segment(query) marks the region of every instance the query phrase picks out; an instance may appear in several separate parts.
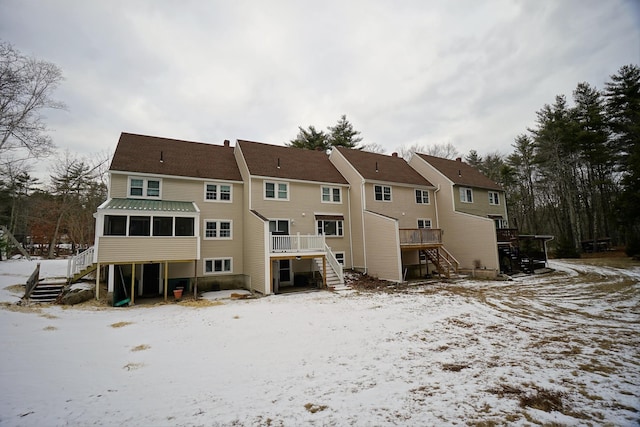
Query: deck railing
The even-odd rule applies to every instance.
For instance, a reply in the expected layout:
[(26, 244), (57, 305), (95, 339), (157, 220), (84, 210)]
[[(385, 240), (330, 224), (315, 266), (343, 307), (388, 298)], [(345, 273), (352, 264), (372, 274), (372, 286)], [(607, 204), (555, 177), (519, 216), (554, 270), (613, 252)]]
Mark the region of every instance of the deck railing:
[(514, 228), (505, 228), (501, 229), (496, 229), (496, 237), (498, 242), (509, 242), (512, 240), (516, 240), (518, 237), (518, 229)]
[(418, 229), (399, 229), (400, 245), (419, 245), (438, 244), (442, 243), (442, 229), (433, 229), (422, 228)]
[(324, 252), (325, 248), (325, 239), (323, 235), (298, 235), (272, 235), (270, 241), (270, 252), (275, 253), (315, 252)]
[(326, 258), (328, 263), (335, 273), (340, 281), (340, 284), (344, 284), (344, 274), (342, 266), (337, 260), (335, 256), (330, 247), (325, 244)]

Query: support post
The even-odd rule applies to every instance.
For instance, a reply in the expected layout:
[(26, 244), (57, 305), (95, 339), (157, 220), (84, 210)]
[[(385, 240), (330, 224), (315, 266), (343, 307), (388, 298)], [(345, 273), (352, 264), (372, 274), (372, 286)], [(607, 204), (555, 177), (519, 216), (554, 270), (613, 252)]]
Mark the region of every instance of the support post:
[(96, 275), (96, 279), (95, 290), (96, 300), (100, 299), (99, 298), (100, 280), (100, 263), (97, 263)]
[(135, 263), (132, 263), (131, 266), (131, 305), (134, 305), (135, 291)]
[(168, 285), (168, 261), (165, 261), (164, 266), (164, 299), (165, 303), (167, 301)]
[(322, 258), (323, 262), (323, 283), (323, 288), (327, 288), (326, 273), (326, 257), (324, 254)]

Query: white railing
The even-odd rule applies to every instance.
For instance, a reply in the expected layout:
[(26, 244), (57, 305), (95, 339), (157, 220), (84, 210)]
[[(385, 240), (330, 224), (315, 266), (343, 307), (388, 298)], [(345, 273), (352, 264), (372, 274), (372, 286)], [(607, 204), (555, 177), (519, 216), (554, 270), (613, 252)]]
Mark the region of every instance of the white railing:
[(340, 281), (340, 284), (344, 284), (344, 274), (342, 266), (337, 260), (330, 247), (325, 244), (326, 257), (327, 261), (336, 274)]
[(325, 250), (325, 239), (323, 235), (272, 235), (270, 241), (270, 253), (310, 252), (323, 251)]
[(87, 267), (93, 264), (94, 252), (94, 247), (90, 247), (90, 248), (68, 259), (67, 279), (72, 277), (83, 270)]

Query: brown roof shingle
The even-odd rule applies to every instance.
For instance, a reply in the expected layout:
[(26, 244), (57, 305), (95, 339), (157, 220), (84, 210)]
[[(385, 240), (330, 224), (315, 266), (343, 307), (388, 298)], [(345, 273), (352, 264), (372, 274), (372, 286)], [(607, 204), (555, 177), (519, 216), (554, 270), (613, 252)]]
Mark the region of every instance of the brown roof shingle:
[(396, 156), (392, 156), (341, 147), (335, 147), (358, 172), (365, 180), (370, 180), (425, 186), (433, 186), (430, 182), (416, 171), (403, 159)]
[(251, 175), (287, 179), (344, 184), (348, 184), (346, 180), (329, 160), (325, 152), (295, 148), (242, 140), (238, 140), (237, 143), (241, 151)]
[(238, 181), (242, 180), (234, 155), (232, 147), (149, 136), (133, 134), (122, 132), (111, 163), (110, 170), (120, 171), (214, 179), (220, 179)]
[(503, 191), (501, 186), (487, 177), (474, 167), (459, 160), (451, 160), (424, 154), (415, 153), (421, 158), (431, 165), (455, 184), (458, 185)]

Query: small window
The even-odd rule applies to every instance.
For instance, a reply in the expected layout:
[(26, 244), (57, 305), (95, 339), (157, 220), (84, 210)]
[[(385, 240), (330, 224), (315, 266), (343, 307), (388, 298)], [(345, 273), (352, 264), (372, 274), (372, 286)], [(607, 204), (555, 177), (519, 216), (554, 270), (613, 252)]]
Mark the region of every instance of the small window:
[(341, 203), (341, 189), (338, 187), (322, 187), (322, 203)]
[(318, 235), (333, 236), (343, 236), (343, 220), (317, 220), (317, 229)]
[(140, 178), (129, 178), (129, 197), (148, 198), (160, 198), (161, 185), (161, 181), (157, 180)]
[(265, 182), (265, 190), (264, 195), (266, 199), (283, 200), (288, 200), (289, 197), (288, 192), (288, 183), (283, 183)]
[(430, 229), (432, 228), (431, 223), (432, 225), (431, 219), (418, 219), (417, 222), (418, 228), (421, 229)]
[(492, 205), (498, 205), (500, 204), (499, 199), (499, 194), (498, 192), (490, 191), (488, 192), (489, 200), (489, 204)]
[(175, 217), (175, 236), (194, 236), (194, 218), (188, 217)]
[(374, 192), (375, 200), (380, 201), (391, 201), (391, 187), (387, 186), (375, 185), (374, 188)]
[(340, 265), (344, 267), (345, 263), (345, 253), (343, 252), (335, 252), (334, 254), (336, 259)]
[(429, 204), (429, 194), (428, 190), (421, 190), (417, 189), (415, 190), (416, 202), (418, 204)]
[(232, 272), (232, 258), (215, 258), (211, 259), (204, 259), (204, 270), (205, 274), (211, 274), (228, 273)]
[(232, 234), (231, 221), (205, 220), (205, 239), (232, 239)]
[(460, 187), (460, 198), (461, 202), (468, 203), (473, 203), (473, 191), (471, 188), (465, 187)]
[(225, 184), (205, 184), (205, 201), (217, 201), (228, 202), (232, 200), (232, 192), (231, 185)]
[(173, 236), (173, 217), (153, 217), (153, 236)]
[(127, 217), (123, 216), (105, 215), (104, 220), (104, 236), (126, 236), (126, 231)]
[(147, 216), (131, 216), (129, 222), (129, 236), (150, 236), (150, 230), (151, 218)]

